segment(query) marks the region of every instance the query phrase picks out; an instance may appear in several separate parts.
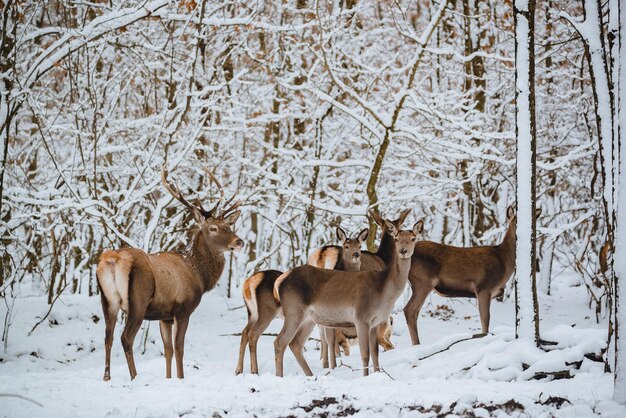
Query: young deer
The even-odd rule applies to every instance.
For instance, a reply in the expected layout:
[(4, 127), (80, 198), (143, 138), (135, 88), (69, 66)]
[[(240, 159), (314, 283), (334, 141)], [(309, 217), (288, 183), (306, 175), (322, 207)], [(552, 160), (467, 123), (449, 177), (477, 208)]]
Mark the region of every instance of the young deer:
[[(114, 330), (119, 309), (126, 313), (126, 323), (121, 339), (127, 362), (131, 379), (137, 375), (133, 354), (133, 342), (143, 320), (159, 320), (166, 362), (166, 379), (171, 377), (172, 354), (176, 354), (177, 378), (184, 378), (183, 363), (184, 340), (190, 316), (199, 304), (203, 294), (215, 286), (223, 270), (225, 259), (223, 253), (227, 251), (238, 251), (245, 244), (231, 229), (240, 214), (236, 209), (240, 202), (219, 211), (219, 207), (223, 200), (223, 189), (213, 177), (222, 195), (220, 201), (210, 210), (190, 204), (175, 186), (167, 181), (167, 171), (162, 168), (161, 175), (162, 183), (168, 192), (191, 211), (200, 227), (194, 236), (190, 247), (183, 253), (168, 252), (148, 254), (139, 249), (131, 248), (104, 251), (96, 270), (105, 322), (105, 362), (104, 381), (110, 380), (110, 359)], [(228, 206), (233, 201), (233, 195), (224, 206)], [(174, 347), (172, 341), (172, 328), (174, 324)]]
[[(315, 267), (347, 271), (361, 271), (361, 246), (367, 240), (369, 229), (364, 229), (355, 238), (348, 238), (345, 232), (340, 226), (336, 228), (337, 237), (341, 244), (340, 246), (325, 246), (314, 251), (308, 259), (308, 264)], [(336, 358), (339, 354), (339, 346), (343, 348), (345, 354), (350, 355), (350, 341), (356, 341), (356, 331), (354, 327), (344, 328), (327, 328), (320, 326), (321, 356), (324, 368), (328, 368), (330, 359), (330, 367), (334, 369), (336, 365)], [(391, 333), (391, 320), (387, 320), (379, 329), (377, 338), (380, 345), (386, 350), (392, 349), (393, 345), (389, 340)], [(379, 259), (375, 254), (364, 252), (366, 257)], [(375, 270), (380, 270), (384, 269), (384, 263), (380, 262), (381, 266)], [(378, 263), (378, 259), (372, 262)]]
[(334, 270), (321, 269), (306, 265), (287, 271), (277, 278), (274, 285), (274, 297), (280, 301), (285, 319), (283, 327), (275, 341), (276, 376), (283, 376), (283, 359), (285, 350), (288, 344), (299, 364), (307, 376), (313, 375), (302, 353), (305, 341), (316, 324), (334, 328), (356, 326), (363, 366), (363, 374), (368, 376), (369, 358), (371, 353), (375, 372), (379, 370), (377, 335), (376, 327), (388, 319), (394, 304), (406, 285), (411, 262), (411, 258), (417, 237), (423, 227), (423, 221), (417, 222), (411, 231), (399, 231), (393, 223), (385, 220), (384, 228), (393, 240), (392, 259), (384, 271), (367, 271), (349, 272)]
[(309, 257), (307, 263), (315, 267), (321, 268), (351, 271), (358, 271), (361, 267), (361, 246), (367, 240), (369, 229), (364, 229), (355, 238), (348, 238), (344, 230), (339, 225), (336, 229), (337, 237), (341, 245), (329, 245), (316, 249)]
[[(507, 209), (508, 228), (503, 240), (499, 245), (462, 248), (426, 241), (420, 241), (415, 245), (409, 277), (412, 291), (412, 296), (403, 310), (407, 323), (412, 343), (419, 344), (417, 325), (417, 318), (425, 300), (432, 290), (445, 297), (468, 297), (477, 299), (483, 334), (487, 334), (489, 330), (491, 299), (502, 292), (515, 267), (516, 237), (516, 218), (513, 206)], [(542, 212), (538, 210), (536, 216)]]

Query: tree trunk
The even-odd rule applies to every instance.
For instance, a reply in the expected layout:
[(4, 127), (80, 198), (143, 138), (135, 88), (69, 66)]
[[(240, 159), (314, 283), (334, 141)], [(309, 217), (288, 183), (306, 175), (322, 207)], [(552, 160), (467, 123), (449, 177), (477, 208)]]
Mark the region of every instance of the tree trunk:
[(534, 22), (535, 0), (517, 0), (514, 4), (515, 36), (516, 96), (517, 175), (517, 204), (516, 287), (516, 337), (529, 339), (538, 344), (539, 336), (538, 306), (536, 284), (536, 218), (535, 214), (536, 194), (535, 190), (536, 180), (536, 131), (534, 77)]
[(7, 160), (9, 143), (9, 135), (13, 117), (16, 111), (16, 107), (12, 100), (11, 94), (14, 84), (14, 64), (13, 60), (14, 54), (17, 25), (15, 21), (16, 10), (17, 6), (10, 0), (5, 3), (2, 12), (1, 36), (0, 51), (0, 160), (0, 217), (2, 216), (4, 184), (4, 177)]
[[(614, 400), (626, 405), (626, 287), (625, 283), (626, 277), (626, 257), (622, 256), (615, 257), (614, 267), (615, 275), (614, 280), (616, 315), (615, 320), (615, 360), (616, 364), (615, 373)], [(619, 151), (619, 170), (618, 185), (622, 186), (617, 188), (617, 201), (616, 240), (613, 254), (626, 251), (626, 192), (624, 188), (626, 184), (626, 146), (617, 142), (616, 146)], [(619, 8), (619, 19), (620, 23), (619, 38), (620, 49), (619, 54), (620, 59), (618, 83), (617, 88), (618, 119), (622, 124), (626, 119), (626, 65), (622, 65), (626, 56), (626, 7), (622, 3)], [(624, 131), (624, 126), (618, 126), (618, 134), (616, 138), (620, 139), (621, 135)]]
[[(370, 208), (374, 208), (378, 210), (377, 206), (378, 202), (377, 185), (385, 156), (390, 143), (392, 132), (394, 131), (401, 112), (408, 95), (404, 94), (400, 99), (393, 113), (391, 124), (385, 127), (385, 132), (383, 140), (377, 153), (367, 185), (367, 194)], [(412, 88), (415, 81), (415, 76), (423, 55), (425, 47), (429, 42), (443, 16), (449, 0), (444, 0), (439, 6), (432, 18), (426, 32), (422, 33), (422, 41), (417, 47), (416, 59), (413, 63), (406, 88), (407, 91)], [(369, 227), (370, 233), (367, 240), (367, 246), (368, 250), (374, 252), (376, 249), (375, 242), (378, 224), (369, 216)]]

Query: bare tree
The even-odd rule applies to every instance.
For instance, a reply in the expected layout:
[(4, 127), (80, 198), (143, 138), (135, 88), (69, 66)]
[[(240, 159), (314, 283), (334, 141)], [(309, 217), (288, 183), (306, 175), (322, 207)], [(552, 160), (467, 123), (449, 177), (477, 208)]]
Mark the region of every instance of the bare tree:
[[(616, 358), (614, 396), (614, 400), (626, 405), (626, 258), (624, 254), (626, 248), (626, 144), (619, 143), (615, 145), (619, 151), (619, 174), (617, 186), (617, 209), (615, 254), (621, 252), (620, 256), (615, 257), (615, 303), (616, 309), (615, 324)], [(616, 81), (617, 87), (618, 120), (620, 121), (617, 138), (621, 139), (621, 135), (626, 131), (626, 126), (621, 125), (626, 119), (626, 7), (623, 3), (619, 8), (619, 37), (617, 41), (619, 45), (619, 72), (619, 76)]]
[(536, 132), (535, 103), (534, 22), (535, 4), (534, 0), (519, 0), (514, 2), (516, 58), (516, 125), (517, 147), (517, 218), (516, 283), (516, 337), (527, 338), (539, 344), (539, 319), (536, 283), (536, 216), (535, 212), (536, 202)]

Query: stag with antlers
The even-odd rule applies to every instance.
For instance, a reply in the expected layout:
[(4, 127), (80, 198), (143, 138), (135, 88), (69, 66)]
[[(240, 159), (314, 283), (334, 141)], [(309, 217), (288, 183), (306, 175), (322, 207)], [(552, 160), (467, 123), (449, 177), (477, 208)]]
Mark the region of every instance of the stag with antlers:
[[(200, 205), (194, 205), (184, 198), (178, 188), (167, 180), (168, 172), (164, 167), (161, 171), (161, 178), (164, 188), (191, 212), (199, 227), (195, 233), (187, 250), (181, 253), (165, 252), (150, 254), (135, 248), (124, 248), (116, 250), (105, 250), (102, 254), (96, 271), (105, 321), (105, 362), (104, 381), (110, 380), (110, 356), (116, 319), (120, 308), (126, 313), (126, 323), (121, 338), (131, 379), (137, 375), (133, 355), (133, 342), (143, 320), (159, 320), (166, 362), (166, 379), (171, 377), (172, 355), (176, 355), (177, 377), (184, 378), (183, 363), (184, 340), (190, 316), (199, 304), (203, 294), (215, 286), (223, 270), (225, 262), (224, 252), (240, 250), (245, 244), (231, 229), (240, 214), (238, 202), (232, 203), (234, 195), (226, 201), (223, 189), (215, 177), (207, 170), (220, 192), (220, 198), (217, 204), (208, 211)], [(174, 331), (174, 344), (172, 344), (172, 331)]]

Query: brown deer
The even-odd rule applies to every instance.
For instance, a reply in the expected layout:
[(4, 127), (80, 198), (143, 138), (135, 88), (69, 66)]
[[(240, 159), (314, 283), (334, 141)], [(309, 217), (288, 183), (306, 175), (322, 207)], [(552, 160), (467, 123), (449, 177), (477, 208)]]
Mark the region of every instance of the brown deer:
[[(516, 217), (514, 209), (511, 205), (507, 210), (509, 225), (503, 240), (499, 245), (463, 248), (422, 240), (415, 245), (409, 277), (412, 295), (404, 309), (404, 313), (413, 345), (420, 344), (417, 327), (417, 318), (425, 300), (432, 290), (445, 297), (468, 297), (477, 299), (483, 335), (489, 333), (490, 311), (491, 299), (502, 293), (505, 285), (515, 269), (516, 235)], [(536, 214), (537, 218), (541, 212), (538, 208)]]
[(369, 229), (364, 229), (355, 238), (348, 238), (344, 230), (339, 225), (336, 229), (337, 237), (341, 245), (329, 245), (316, 249), (309, 257), (307, 263), (315, 267), (321, 268), (351, 271), (358, 271), (361, 267), (361, 246), (367, 239), (369, 233)]
[[(384, 264), (380, 258), (374, 254), (360, 251), (362, 244), (367, 240), (369, 229), (364, 229), (355, 238), (349, 238), (343, 229), (338, 226), (336, 230), (337, 237), (341, 244), (340, 246), (332, 245), (322, 247), (314, 251), (308, 259), (308, 264), (315, 267), (347, 271), (360, 271), (361, 267), (362, 254), (373, 260), (369, 263), (377, 265), (375, 270), (384, 270)], [(324, 368), (328, 368), (330, 359), (330, 366), (333, 370), (336, 366), (336, 358), (339, 354), (340, 345), (346, 355), (350, 355), (350, 344), (356, 341), (356, 331), (355, 327), (328, 329), (320, 326), (321, 354)], [(378, 343), (386, 350), (392, 349), (393, 345), (389, 340), (391, 333), (391, 319), (380, 326), (378, 332)]]
[(335, 270), (321, 269), (307, 265), (287, 271), (277, 278), (274, 285), (274, 297), (280, 301), (285, 321), (283, 326), (274, 343), (275, 349), (276, 375), (282, 377), (284, 352), (288, 344), (306, 375), (311, 377), (312, 373), (303, 355), (303, 345), (316, 324), (331, 328), (356, 326), (363, 367), (363, 374), (368, 376), (370, 352), (373, 360), (374, 371), (379, 371), (377, 333), (376, 327), (382, 324), (388, 319), (395, 302), (405, 288), (411, 263), (411, 258), (417, 237), (422, 232), (423, 222), (419, 220), (410, 231), (399, 231), (392, 222), (384, 220), (384, 228), (393, 240), (392, 258), (384, 271), (366, 271), (350, 272)]
[[(274, 297), (272, 293), (276, 279), (283, 273), (275, 270), (266, 270), (254, 274), (244, 281), (242, 291), (248, 314), (248, 321), (242, 332), (239, 355), (235, 373), (239, 374), (243, 372), (246, 346), (250, 349), (251, 373), (258, 374), (257, 347), (258, 339), (267, 328), (273, 319), (282, 315), (280, 304)], [(390, 260), (394, 251), (394, 240), (383, 227), (383, 235), (376, 255), (363, 250), (361, 256), (362, 266), (366, 263), (372, 269), (383, 270), (385, 265), (384, 260)], [(398, 229), (410, 211), (406, 209), (393, 223)], [(381, 227), (385, 224), (381, 217), (376, 213), (372, 211), (370, 213)], [(386, 338), (388, 340), (391, 328), (385, 328)], [(332, 254), (331, 250), (326, 254)]]
[(248, 321), (241, 334), (240, 348), (237, 366), (234, 373), (239, 374), (243, 372), (245, 351), (247, 346), (249, 346), (251, 367), (251, 373), (258, 374), (257, 350), (257, 343), (259, 338), (269, 325), (274, 318), (281, 315), (280, 303), (273, 296), (273, 289), (275, 281), (283, 273), (276, 270), (267, 270), (255, 273), (244, 281), (242, 288), (243, 297), (246, 305), (248, 316)]
[[(184, 340), (190, 316), (199, 304), (203, 294), (215, 286), (224, 268), (225, 260), (223, 253), (227, 251), (238, 251), (245, 244), (231, 229), (240, 214), (237, 209), (239, 201), (228, 207), (234, 196), (224, 204), (225, 209), (219, 210), (220, 204), (224, 203), (223, 190), (218, 181), (209, 173), (221, 192), (221, 200), (210, 210), (204, 209), (201, 205), (195, 206), (188, 202), (176, 187), (167, 181), (167, 172), (164, 167), (161, 172), (162, 183), (170, 194), (191, 211), (199, 227), (188, 249), (181, 253), (167, 252), (148, 254), (140, 249), (130, 248), (104, 251), (97, 268), (97, 276), (105, 322), (105, 362), (104, 381), (110, 380), (110, 357), (116, 320), (120, 307), (126, 314), (126, 323), (121, 338), (131, 379), (137, 375), (133, 354), (133, 342), (143, 320), (159, 320), (166, 362), (166, 378), (171, 378), (172, 354), (176, 354), (177, 378), (184, 378), (183, 363)], [(173, 324), (175, 333), (172, 346), (172, 330)]]
[[(364, 229), (355, 238), (349, 238), (343, 229), (339, 225), (336, 229), (337, 238), (340, 242), (340, 246), (332, 245), (325, 246), (315, 250), (308, 258), (307, 264), (320, 268), (332, 269), (348, 271), (359, 271), (361, 268), (361, 246), (367, 239), (369, 233), (369, 229)], [(356, 332), (354, 329), (346, 328), (327, 328), (320, 326), (319, 329), (321, 345), (321, 356), (324, 368), (328, 368), (330, 358), (330, 366), (334, 369), (336, 366), (336, 356), (339, 355), (339, 346), (343, 348), (345, 354), (349, 356), (350, 348), (350, 339), (354, 340)]]
[[(251, 373), (258, 374), (257, 346), (258, 339), (267, 328), (273, 319), (281, 315), (280, 304), (273, 296), (273, 288), (275, 281), (283, 272), (274, 270), (268, 270), (255, 273), (244, 281), (242, 291), (248, 314), (248, 322), (242, 331), (238, 361), (235, 373), (239, 374), (243, 372), (245, 352), (247, 346), (250, 352)], [(332, 266), (338, 262), (351, 267), (353, 260), (360, 264), (361, 244), (367, 237), (367, 229), (361, 232), (357, 238), (351, 240), (347, 239), (342, 229), (338, 227), (337, 232), (344, 245), (344, 254), (352, 254), (348, 259), (338, 258), (339, 254), (336, 246), (328, 246), (314, 251), (309, 259), (318, 262), (324, 269), (324, 264), (333, 258)], [(327, 350), (323, 331), (319, 330), (322, 343), (322, 351)], [(346, 339), (344, 347), (348, 347)], [(328, 354), (324, 358), (328, 359)]]

